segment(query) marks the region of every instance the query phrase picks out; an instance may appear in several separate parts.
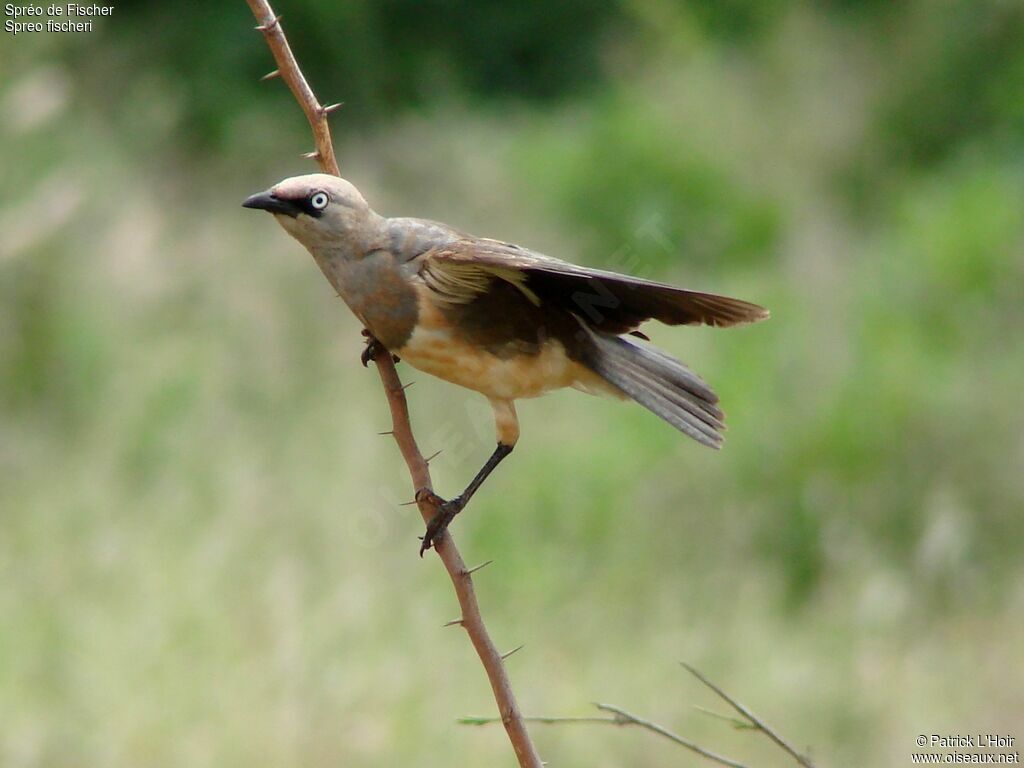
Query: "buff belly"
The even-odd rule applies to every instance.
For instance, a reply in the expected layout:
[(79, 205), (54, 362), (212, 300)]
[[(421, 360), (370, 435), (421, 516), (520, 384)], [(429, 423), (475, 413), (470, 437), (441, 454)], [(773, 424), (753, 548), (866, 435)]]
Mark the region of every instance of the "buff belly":
[(502, 357), (460, 340), (449, 329), (425, 329), (421, 327), (415, 330), (405, 345), (395, 352), (406, 362), (420, 370), (460, 386), (480, 392), (490, 398), (508, 400), (537, 397), (551, 390), (577, 385), (582, 380), (594, 378), (593, 374), (579, 364), (569, 359), (561, 343), (555, 340), (548, 341), (538, 354), (518, 354)]
[(481, 393), (491, 399), (492, 403), (537, 397), (550, 391), (567, 387), (573, 387), (592, 394), (607, 394), (622, 398), (622, 393), (584, 365), (570, 358), (562, 342), (550, 337), (537, 347), (517, 349), (514, 340), (504, 347), (498, 345), (499, 354), (487, 346), (467, 340), (440, 309), (432, 292), (421, 284), (415, 284), (419, 294), (417, 323), (403, 345), (393, 351), (413, 367), (444, 380)]

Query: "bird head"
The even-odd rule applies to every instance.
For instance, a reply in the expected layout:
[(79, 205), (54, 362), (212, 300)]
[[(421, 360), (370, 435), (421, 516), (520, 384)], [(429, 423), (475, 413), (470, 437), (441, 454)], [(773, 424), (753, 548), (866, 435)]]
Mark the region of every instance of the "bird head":
[(269, 211), (285, 230), (310, 250), (348, 244), (356, 245), (361, 235), (377, 217), (355, 186), (342, 178), (325, 174), (310, 174), (285, 179), (266, 191), (251, 196), (242, 203), (243, 207)]

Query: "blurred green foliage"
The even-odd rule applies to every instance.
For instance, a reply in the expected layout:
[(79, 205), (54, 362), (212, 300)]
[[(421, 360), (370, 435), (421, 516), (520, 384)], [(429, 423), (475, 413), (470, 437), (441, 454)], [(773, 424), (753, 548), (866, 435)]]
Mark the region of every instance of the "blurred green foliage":
[[(311, 82), (324, 100), (347, 102), (334, 121), (342, 168), (382, 213), (428, 216), (580, 261), (752, 299), (772, 308), (772, 321), (740, 330), (650, 329), (655, 341), (692, 364), (720, 392), (731, 427), (722, 453), (700, 452), (640, 409), (566, 393), (521, 405), (522, 445), (454, 527), (469, 559), (497, 558), (478, 586), (500, 645), (528, 644), (513, 670), (527, 711), (569, 715), (596, 698), (642, 711), (754, 765), (773, 760), (770, 750), (689, 711), (697, 694), (664, 674), (678, 656), (694, 662), (830, 765), (901, 765), (920, 731), (1011, 730), (1023, 721), (1019, 656), (1023, 630), (1024, 441), (1024, 6), (1012, 0), (768, 0), (529, 3), (281, 2), (276, 7)], [(375, 377), (358, 366), (358, 328), (295, 243), (237, 203), (282, 176), (307, 171), (308, 128), (281, 83), (257, 83), (272, 61), (243, 3), (123, 3), (94, 36), (19, 36), (0, 45), (0, 584), (0, 705), (2, 765), (452, 764), (491, 765), (509, 759), (499, 731), (451, 731), (449, 719), (493, 706), (464, 641), (439, 626), (452, 612), (450, 589), (432, 562), (415, 559), (417, 525), (397, 451), (375, 436), (387, 419)], [(490, 417), (480, 399), (403, 369), (423, 450), (446, 449), (434, 464), (441, 491), (461, 487), (492, 445)], [(539, 732), (543, 753), (567, 765), (667, 765), (672, 749), (614, 732)]]
[[(464, 93), (485, 98), (548, 100), (583, 88), (597, 79), (600, 47), (605, 31), (623, 16), (614, 4), (578, 0), (556, 3), (509, 3), (496, 0), (466, 3), (449, 0), (325, 3), (314, 0), (299, 0), (287, 7), (288, 28), (292, 37), (303, 41), (303, 71), (320, 94), (335, 94), (346, 101), (346, 118), (354, 121), (387, 120), (396, 110), (429, 108), (438, 100)], [(249, 15), (244, 3), (215, 3), (198, 16), (161, 3), (125, 2), (118, 5), (119, 25), (107, 30), (115, 45), (130, 39), (130, 59), (176, 88), (188, 87), (182, 118), (186, 129), (182, 137), (208, 144), (230, 142), (228, 127), (246, 102), (261, 97), (258, 77), (273, 68), (267, 51), (253, 45)]]
[(583, 126), (572, 124), (559, 133), (547, 132), (527, 148), (523, 165), (540, 192), (600, 255), (608, 243), (625, 244), (644, 241), (644, 268), (662, 268), (686, 252), (688, 262), (701, 270), (714, 262), (740, 266), (769, 257), (780, 233), (779, 213), (768, 196), (751, 193), (716, 158), (697, 146), (689, 145), (671, 120), (649, 116), (644, 102), (618, 94), (589, 106), (594, 116)]

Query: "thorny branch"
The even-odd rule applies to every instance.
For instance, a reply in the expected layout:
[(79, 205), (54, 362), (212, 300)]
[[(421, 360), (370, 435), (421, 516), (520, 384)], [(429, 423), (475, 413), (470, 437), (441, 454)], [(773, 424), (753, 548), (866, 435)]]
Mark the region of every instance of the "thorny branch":
[[(528, 733), (500, 654), (490, 637), (479, 609), (471, 576), (450, 533), (446, 533), (434, 545), (452, 581), (462, 612), (461, 618), (455, 622), (464, 627), (486, 671), (504, 726), (522, 768), (539, 768), (543, 765)], [(285, 37), (279, 20), (266, 0), (247, 0), (278, 66), (268, 77), (280, 76), (289, 87), (309, 121), (314, 136), (316, 149), (307, 156), (316, 159), (323, 172), (340, 176), (326, 116), (340, 105), (321, 106), (302, 73)], [(411, 428), (407, 403), (402, 385), (389, 352), (380, 348), (374, 358), (392, 416), (392, 433), (407, 465), (414, 490), (432, 489), (429, 467), (418, 446)], [(428, 522), (437, 511), (427, 498), (417, 504), (424, 520)]]
[[(730, 768), (749, 768), (743, 764), (712, 752), (689, 740), (684, 738), (653, 722), (632, 714), (614, 705), (595, 703), (595, 707), (600, 710), (610, 712), (612, 716), (556, 717), (526, 717), (526, 721), (552, 725), (573, 724), (604, 724), (620, 726), (637, 726), (661, 736), (711, 761)], [(472, 725), (487, 725), (497, 722), (496, 718), (484, 717), (465, 717), (458, 720), (459, 724)]]
[[(652, 721), (636, 716), (617, 706), (609, 704), (595, 703), (597, 709), (611, 714), (609, 716), (557, 717), (532, 716), (524, 718), (528, 722), (553, 725), (574, 724), (602, 724), (620, 726), (636, 726), (661, 736), (710, 761), (731, 768), (748, 768), (743, 764), (710, 751)], [(737, 728), (760, 731), (795, 760), (803, 768), (815, 768), (810, 759), (793, 748), (775, 731), (743, 705), (708, 679), (691, 665), (681, 662), (682, 666), (738, 712), (744, 720), (719, 715), (697, 706), (700, 711), (729, 721)], [(461, 725), (487, 725), (499, 721), (494, 717), (465, 717), (458, 720)]]

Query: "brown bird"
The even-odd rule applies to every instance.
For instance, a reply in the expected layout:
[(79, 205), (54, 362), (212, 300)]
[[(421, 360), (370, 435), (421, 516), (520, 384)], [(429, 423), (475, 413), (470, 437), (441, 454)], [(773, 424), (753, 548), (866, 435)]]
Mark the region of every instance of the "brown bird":
[(430, 548), (497, 465), (511, 452), (520, 435), (514, 401), (566, 387), (632, 399), (697, 442), (716, 449), (721, 445), (724, 414), (712, 389), (682, 363), (628, 335), (646, 338), (635, 329), (652, 318), (669, 325), (700, 324), (723, 327), (765, 319), (770, 314), (763, 307), (737, 299), (683, 289), (611, 272), (581, 267), (506, 242), (471, 236), (441, 223), (413, 218), (385, 218), (373, 211), (353, 184), (334, 176), (315, 174), (290, 178), (244, 201), (244, 207), (270, 211), (285, 230), (307, 248), (333, 287), (371, 334), (364, 365), (380, 345), (418, 369), (487, 396), (495, 413), (497, 448), (462, 493), (449, 501), (433, 496), (438, 511), (424, 535), (420, 553)]

